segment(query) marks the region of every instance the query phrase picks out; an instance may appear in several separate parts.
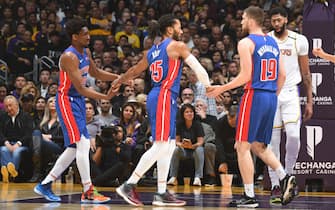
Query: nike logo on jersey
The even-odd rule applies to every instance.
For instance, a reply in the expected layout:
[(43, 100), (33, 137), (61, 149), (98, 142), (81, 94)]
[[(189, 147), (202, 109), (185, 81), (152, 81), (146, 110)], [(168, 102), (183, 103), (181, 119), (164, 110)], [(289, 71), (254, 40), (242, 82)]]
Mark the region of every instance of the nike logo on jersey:
[(159, 57), (160, 51), (160, 50), (156, 50), (152, 52), (152, 58), (155, 59), (158, 55)]
[(80, 59), (79, 61), (80, 65), (84, 60), (85, 59)]

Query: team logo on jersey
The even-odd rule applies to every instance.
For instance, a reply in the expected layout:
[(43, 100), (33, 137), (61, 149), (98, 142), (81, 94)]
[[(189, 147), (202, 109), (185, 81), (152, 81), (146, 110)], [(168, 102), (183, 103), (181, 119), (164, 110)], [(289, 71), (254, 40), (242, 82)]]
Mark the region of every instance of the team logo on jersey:
[(286, 56), (291, 56), (292, 54), (292, 49), (280, 49), (281, 55)]
[(152, 52), (152, 59), (154, 59), (159, 56), (160, 52), (160, 50), (156, 50)]
[(311, 160), (315, 160), (315, 156), (316, 152), (315, 153), (316, 147), (319, 143), (320, 144), (323, 138), (323, 128), (320, 126), (304, 126), (306, 127), (307, 145), (307, 154), (313, 159)]

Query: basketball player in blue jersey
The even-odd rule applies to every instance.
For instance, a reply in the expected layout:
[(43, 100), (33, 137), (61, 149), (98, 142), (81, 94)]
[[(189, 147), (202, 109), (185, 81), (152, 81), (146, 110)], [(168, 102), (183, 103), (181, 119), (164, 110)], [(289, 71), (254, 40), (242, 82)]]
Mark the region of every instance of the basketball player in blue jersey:
[(261, 28), (264, 16), (263, 10), (257, 7), (251, 6), (244, 11), (241, 24), (244, 31), (249, 33), (249, 36), (241, 40), (238, 44), (238, 52), (240, 56), (240, 73), (235, 79), (223, 86), (213, 86), (207, 88), (207, 95), (213, 97), (219, 96), (223, 92), (240, 86), (245, 84), (244, 93), (240, 101), (236, 135), (236, 140), (235, 147), (237, 151), (239, 167), (244, 185), (245, 194), (240, 200), (230, 202), (230, 207), (245, 207), (254, 208), (259, 206), (258, 202), (255, 197), (254, 188), (254, 166), (250, 150), (261, 159), (269, 166), (275, 170), (281, 181), (282, 195), (282, 204), (287, 204), (293, 199), (294, 195), (292, 192), (296, 185), (296, 181), (295, 177), (287, 174), (280, 162), (271, 150), (267, 146), (270, 142), (274, 117), (276, 109), (277, 97), (286, 78), (284, 67), (280, 58), (280, 52), (278, 46), (273, 38), (263, 33)]
[(108, 100), (112, 97), (114, 93), (111, 89), (106, 95), (95, 91), (92, 89), (85, 87), (86, 79), (88, 73), (98, 79), (105, 81), (114, 81), (118, 76), (99, 69), (95, 65), (91, 56), (91, 51), (86, 47), (89, 45), (90, 39), (88, 28), (82, 20), (78, 19), (72, 19), (67, 22), (66, 26), (66, 30), (71, 40), (71, 46), (67, 48), (61, 56), (59, 62), (60, 72), (59, 85), (56, 100), (56, 108), (64, 136), (64, 144), (66, 148), (56, 162), (56, 164), (44, 180), (33, 189), (38, 194), (44, 196), (48, 201), (59, 202), (61, 199), (52, 192), (51, 185), (75, 159), (80, 174), (83, 187), (83, 191), (81, 199), (81, 203), (105, 203), (111, 199), (99, 194), (92, 184), (90, 176), (89, 156), (90, 142), (86, 125), (85, 97), (97, 99), (104, 99)]
[[(149, 67), (149, 70), (151, 75), (152, 89), (148, 95), (147, 102), (147, 108), (154, 142), (152, 146), (141, 158), (137, 166), (129, 179), (116, 190), (119, 195), (130, 204), (137, 206), (142, 206), (143, 204), (139, 199), (135, 190), (135, 186), (139, 180), (152, 165), (157, 161), (158, 183), (158, 192), (154, 197), (152, 204), (159, 206), (184, 206), (186, 202), (178, 199), (167, 191), (167, 178), (170, 166), (170, 161), (175, 148), (177, 99), (179, 92), (181, 72), (183, 60), (196, 72), (199, 80), (206, 86), (210, 85), (208, 76), (206, 71), (191, 53), (185, 43), (181, 41), (182, 30), (180, 21), (171, 15), (165, 15), (160, 18), (158, 22), (153, 22), (150, 27), (151, 37), (156, 40), (152, 48), (145, 52), (142, 60), (136, 65), (132, 67), (118, 79), (113, 82), (112, 88), (118, 88), (122, 83), (138, 76)], [(159, 35), (161, 36), (159, 41), (157, 41)]]

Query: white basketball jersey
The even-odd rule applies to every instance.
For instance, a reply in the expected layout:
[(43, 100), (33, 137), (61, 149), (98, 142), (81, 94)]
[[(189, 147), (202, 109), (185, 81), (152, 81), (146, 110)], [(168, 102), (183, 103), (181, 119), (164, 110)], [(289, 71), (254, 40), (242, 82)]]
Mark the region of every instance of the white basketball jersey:
[(268, 35), (272, 36), (276, 41), (278, 44), (279, 48), (281, 52), (281, 56), (283, 56), (283, 59), (285, 67), (286, 75), (286, 79), (283, 88), (287, 87), (291, 87), (300, 83), (302, 79), (301, 76), (299, 64), (298, 60), (298, 56), (308, 55), (309, 46), (307, 38), (305, 36), (292, 31), (288, 30), (288, 35), (285, 40), (280, 40), (274, 35), (274, 31), (269, 32)]

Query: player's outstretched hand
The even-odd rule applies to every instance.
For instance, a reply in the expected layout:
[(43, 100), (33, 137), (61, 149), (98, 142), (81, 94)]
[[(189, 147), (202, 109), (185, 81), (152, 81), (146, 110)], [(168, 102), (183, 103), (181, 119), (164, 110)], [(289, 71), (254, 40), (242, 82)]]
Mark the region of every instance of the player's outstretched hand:
[(324, 54), (324, 52), (322, 48), (314, 48), (312, 51), (312, 52), (315, 56), (320, 57), (320, 55)]
[(219, 96), (223, 91), (224, 93), (224, 86), (218, 85), (212, 85), (214, 86), (210, 86), (206, 87), (206, 94), (208, 97), (212, 97), (213, 98)]
[(120, 77), (118, 78), (112, 82), (111, 86), (111, 90), (112, 89), (115, 91), (113, 92), (117, 92), (120, 87), (122, 83), (121, 82)]
[(117, 88), (113, 88), (113, 86), (112, 86), (107, 93), (107, 98), (110, 99), (116, 95), (118, 93), (119, 87)]

